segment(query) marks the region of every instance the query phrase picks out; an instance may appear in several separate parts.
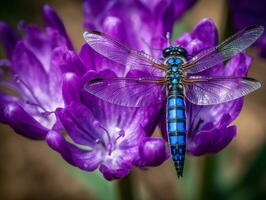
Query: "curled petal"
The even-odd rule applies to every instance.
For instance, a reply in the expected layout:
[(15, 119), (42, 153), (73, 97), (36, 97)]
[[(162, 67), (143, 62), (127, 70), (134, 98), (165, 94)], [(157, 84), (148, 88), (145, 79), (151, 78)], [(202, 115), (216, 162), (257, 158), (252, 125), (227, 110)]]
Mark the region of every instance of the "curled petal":
[(58, 73), (59, 75), (59, 77), (63, 73), (69, 72), (73, 72), (77, 74), (78, 75), (82, 75), (84, 74), (86, 70), (85, 67), (78, 56), (74, 51), (68, 49), (66, 46), (62, 45), (62, 46), (57, 47), (52, 51), (51, 56), (51, 63), (54, 69), (51, 69), (51, 71), (54, 71)]
[(71, 150), (72, 158), (74, 162), (79, 168), (84, 170), (87, 171), (93, 171), (98, 168), (102, 160), (101, 152), (94, 149), (94, 150), (89, 151), (83, 150), (76, 148), (71, 148)]
[(49, 5), (45, 5), (43, 8), (43, 16), (46, 26), (48, 26), (52, 28), (57, 30), (60, 34), (61, 35), (66, 39), (68, 48), (72, 50), (74, 49), (72, 44), (67, 34), (64, 26), (63, 23), (53, 8)]
[(3, 112), (5, 119), (7, 122), (17, 133), (29, 138), (33, 139), (38, 140), (44, 139), (48, 131), (49, 130), (45, 128), (28, 114), (25, 111), (22, 107), (15, 103), (9, 103), (11, 104), (6, 104), (6, 105)]
[(216, 27), (214, 23), (211, 19), (207, 18), (204, 18), (197, 24), (191, 33), (185, 33), (180, 37), (175, 40), (175, 43), (187, 49), (188, 53), (192, 56), (193, 54), (193, 56), (197, 54), (204, 49), (212, 47), (218, 44), (218, 35)]
[(201, 130), (209, 130), (223, 128), (229, 125), (239, 114), (243, 105), (243, 98), (240, 98), (240, 99), (226, 103), (208, 106), (202, 106), (191, 104), (191, 103), (187, 101), (186, 104), (187, 108), (186, 113), (187, 113), (188, 135), (189, 137), (193, 137), (196, 134)]
[(140, 159), (136, 161), (136, 165), (143, 167), (146, 166), (157, 166), (161, 164), (167, 159), (168, 159), (170, 154), (169, 150), (166, 149), (164, 140), (159, 138), (155, 138), (145, 137), (141, 142), (139, 146), (139, 153)]
[(56, 115), (57, 115), (72, 139), (77, 143), (83, 145), (89, 146), (92, 147), (96, 145), (97, 141), (97, 140), (101, 140), (102, 138), (101, 134), (104, 134), (102, 129), (97, 129), (97, 126), (95, 125), (97, 121), (94, 117), (90, 110), (85, 106), (80, 103), (76, 102), (72, 102), (71, 104), (64, 109), (57, 109), (56, 111)]
[(67, 147), (67, 143), (63, 135), (55, 131), (51, 130), (51, 132), (50, 130), (46, 136), (46, 141), (49, 146), (54, 150), (60, 153), (65, 160), (71, 164), (75, 166), (75, 164), (73, 160), (72, 159), (71, 154), (68, 148)]
[(19, 99), (17, 97), (6, 94), (7, 93), (0, 92), (0, 121), (1, 123), (5, 123), (8, 124), (8, 119), (7, 117), (9, 116), (5, 116), (5, 110), (8, 106), (10, 104), (14, 103), (19, 102)]
[(214, 46), (218, 43), (218, 33), (215, 25), (213, 21), (214, 20), (212, 20), (208, 18), (204, 18), (196, 25), (191, 34), (191, 35), (193, 39), (197, 39), (201, 41), (203, 46), (201, 47), (204, 48), (208, 48)]
[(72, 101), (80, 101), (80, 79), (76, 74), (72, 73), (69, 72), (69, 73), (64, 74), (63, 79), (62, 89), (63, 97), (65, 104), (65, 105), (69, 105)]
[(59, 133), (54, 131), (50, 131), (46, 136), (46, 140), (49, 146), (53, 149), (61, 154), (64, 159), (72, 165), (79, 167), (81, 169), (88, 171), (92, 171), (98, 168), (99, 165), (101, 161), (101, 157), (97, 150), (88, 151), (90, 150), (84, 150), (80, 149), (74, 145), (66, 141), (64, 137)]
[(101, 165), (99, 169), (105, 178), (105, 179), (110, 180), (119, 179), (129, 174), (129, 173), (131, 169), (132, 168), (128, 168), (112, 169), (111, 168), (104, 166), (106, 165)]
[(187, 151), (196, 156), (199, 156), (203, 154), (211, 154), (216, 153), (220, 151), (232, 141), (232, 140), (236, 135), (236, 126), (229, 126), (231, 127), (221, 129), (217, 129), (210, 131), (201, 131), (200, 133), (196, 134), (195, 138), (189, 140), (188, 144)]
[(109, 35), (116, 36), (121, 34), (120, 29), (121, 31), (122, 22), (121, 24), (121, 19), (118, 17), (112, 16), (108, 16), (104, 19), (103, 26), (103, 32)]

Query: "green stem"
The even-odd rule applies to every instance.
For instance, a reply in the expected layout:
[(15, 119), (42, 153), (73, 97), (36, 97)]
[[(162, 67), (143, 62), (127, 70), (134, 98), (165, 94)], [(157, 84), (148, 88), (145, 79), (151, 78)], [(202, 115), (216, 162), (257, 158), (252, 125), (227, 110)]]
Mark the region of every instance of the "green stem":
[(215, 188), (215, 180), (216, 157), (214, 156), (207, 156), (205, 157), (204, 157), (201, 174), (200, 181), (201, 181), (200, 185), (200, 189), (198, 199), (201, 200), (211, 199), (215, 196), (214, 194), (216, 193)]
[(118, 185), (119, 191), (120, 200), (134, 200), (136, 196), (134, 193), (132, 178), (133, 178), (132, 173), (130, 174), (124, 178), (118, 181)]

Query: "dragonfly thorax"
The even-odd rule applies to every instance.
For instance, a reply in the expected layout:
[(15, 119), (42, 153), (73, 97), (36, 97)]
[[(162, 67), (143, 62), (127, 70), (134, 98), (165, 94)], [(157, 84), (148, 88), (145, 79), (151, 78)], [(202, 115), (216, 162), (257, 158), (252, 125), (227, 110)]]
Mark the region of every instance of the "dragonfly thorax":
[(179, 56), (171, 56), (167, 58), (166, 57), (165, 62), (164, 62), (168, 69), (166, 73), (166, 77), (168, 80), (168, 88), (171, 89), (177, 89), (182, 86), (180, 79), (180, 78), (184, 77), (184, 72), (181, 66), (185, 61), (185, 59)]

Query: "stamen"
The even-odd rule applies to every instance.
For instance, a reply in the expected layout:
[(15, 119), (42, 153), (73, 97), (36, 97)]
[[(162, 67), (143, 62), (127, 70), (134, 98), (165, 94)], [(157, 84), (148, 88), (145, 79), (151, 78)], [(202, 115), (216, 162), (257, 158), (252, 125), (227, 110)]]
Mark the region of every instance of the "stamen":
[(167, 32), (166, 34), (166, 38), (167, 40), (168, 46), (172, 46), (170, 36), (170, 32)]
[(104, 142), (100, 140), (101, 139), (96, 139), (96, 143), (97, 141), (99, 142), (101, 141), (101, 143), (106, 149), (107, 147), (108, 154), (111, 155), (112, 150), (113, 146), (112, 144), (111, 137), (107, 129), (102, 126), (99, 121), (94, 121), (93, 124), (95, 127), (100, 128), (106, 133), (108, 139), (107, 146), (106, 146)]
[(120, 130), (118, 133), (118, 137), (117, 137), (114, 142), (116, 145), (117, 140), (120, 138), (125, 136), (125, 131), (124, 130)]
[(116, 133), (118, 133), (118, 135), (113, 142), (112, 139), (110, 135), (110, 134), (107, 129), (100, 124), (100, 122), (95, 120), (93, 123), (93, 124), (96, 128), (100, 128), (106, 133), (108, 141), (105, 143), (100, 139), (96, 139), (96, 143), (101, 143), (108, 152), (109, 157), (112, 153), (115, 147), (116, 143), (118, 140), (120, 138), (125, 136), (125, 132), (124, 130), (120, 130)]
[(18, 75), (15, 75), (15, 79), (18, 84), (20, 84), (21, 83), (29, 92), (33, 98), (37, 103), (34, 103), (30, 101), (26, 100), (26, 103), (31, 104), (29, 105), (34, 105), (40, 107), (43, 111), (48, 113), (49, 111), (46, 110), (39, 100), (35, 95), (31, 88), (21, 79), (20, 79)]
[(35, 103), (28, 100), (25, 100), (26, 105), (27, 104), (41, 108), (43, 110), (45, 111), (44, 112), (40, 112), (40, 113), (44, 118), (48, 118), (49, 115), (54, 113), (54, 111), (48, 111), (44, 110), (42, 106), (40, 106), (40, 105)]

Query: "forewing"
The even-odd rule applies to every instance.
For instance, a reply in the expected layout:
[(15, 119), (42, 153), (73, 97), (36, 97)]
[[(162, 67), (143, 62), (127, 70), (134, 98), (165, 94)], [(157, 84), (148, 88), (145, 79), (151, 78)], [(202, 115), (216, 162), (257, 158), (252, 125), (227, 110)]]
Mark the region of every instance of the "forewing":
[(131, 68), (140, 69), (144, 69), (148, 67), (154, 67), (158, 68), (162, 70), (167, 70), (161, 61), (151, 57), (151, 56), (141, 51), (139, 51), (133, 50), (118, 42), (113, 39), (107, 35), (103, 33), (95, 31), (92, 31), (88, 32), (84, 32), (83, 36), (86, 41), (95, 51), (109, 59), (118, 63), (126, 66), (130, 66)]
[(219, 45), (201, 52), (186, 63), (183, 67), (187, 73), (197, 73), (205, 70), (213, 66), (229, 59), (238, 53), (239, 53), (247, 48), (255, 42), (262, 34), (264, 30), (263, 26), (259, 26), (255, 25), (254, 26), (250, 26), (244, 29), (227, 39)]
[(129, 107), (145, 107), (154, 104), (158, 104), (163, 102), (165, 98), (165, 84), (166, 80), (158, 78), (112, 78), (106, 79), (95, 79), (88, 81), (85, 85), (85, 90), (90, 93), (101, 99), (113, 104)]
[(183, 79), (182, 81), (185, 87), (185, 95), (189, 101), (194, 104), (201, 105), (209, 105), (218, 104), (230, 101), (239, 98), (248, 94), (260, 88), (261, 84), (256, 80), (251, 78), (245, 77), (212, 77), (208, 78), (204, 77), (193, 77), (195, 78)]

